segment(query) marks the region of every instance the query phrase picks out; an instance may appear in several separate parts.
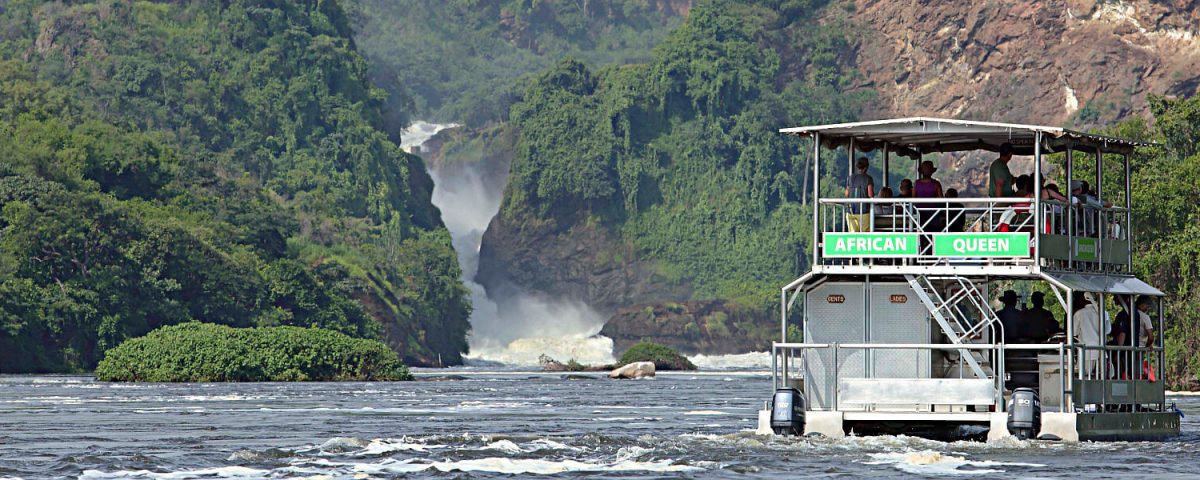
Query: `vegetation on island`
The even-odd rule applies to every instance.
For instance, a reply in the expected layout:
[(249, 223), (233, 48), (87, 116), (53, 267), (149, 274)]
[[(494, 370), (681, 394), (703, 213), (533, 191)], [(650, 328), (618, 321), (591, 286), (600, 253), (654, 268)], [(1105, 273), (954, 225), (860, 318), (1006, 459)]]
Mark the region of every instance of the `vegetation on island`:
[(698, 369), (691, 361), (674, 349), (648, 341), (643, 341), (633, 345), (622, 354), (618, 362), (619, 365), (625, 365), (636, 362), (654, 362), (656, 370), (694, 370)]
[(13, 0), (0, 9), (0, 259), (0, 372), (62, 372), (91, 370), (110, 348), (165, 325), (196, 321), (239, 327), (274, 326), (320, 327), (357, 337), (382, 339), (408, 362), (457, 364), (467, 347), (469, 302), (450, 239), (430, 201), (431, 182), (419, 158), (401, 152), (384, 110), (390, 96), (369, 82), (367, 64), (354, 45), (350, 19), (336, 1), (127, 2), (114, 0), (55, 2)]
[(354, 381), (383, 381), (412, 380), (412, 376), (395, 353), (380, 341), (353, 337), (334, 331), (320, 328), (274, 327), (234, 328), (216, 324), (191, 322), (157, 329), (145, 336), (128, 340), (108, 351), (95, 370), (96, 379), (103, 381), (142, 382)]

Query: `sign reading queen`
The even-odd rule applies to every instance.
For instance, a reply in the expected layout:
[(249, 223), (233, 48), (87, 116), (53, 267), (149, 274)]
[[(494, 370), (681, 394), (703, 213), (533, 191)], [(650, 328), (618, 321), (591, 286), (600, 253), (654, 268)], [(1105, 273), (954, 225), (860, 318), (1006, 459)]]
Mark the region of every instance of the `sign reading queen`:
[[(927, 234), (932, 240), (932, 256), (950, 258), (1018, 258), (1030, 256), (1029, 234), (1024, 232), (992, 233), (945, 233)], [(839, 233), (829, 232), (825, 234), (823, 245), (823, 256), (834, 258), (881, 258), (916, 257), (922, 250), (920, 235), (915, 233)], [(929, 246), (925, 245), (924, 251), (929, 256)]]

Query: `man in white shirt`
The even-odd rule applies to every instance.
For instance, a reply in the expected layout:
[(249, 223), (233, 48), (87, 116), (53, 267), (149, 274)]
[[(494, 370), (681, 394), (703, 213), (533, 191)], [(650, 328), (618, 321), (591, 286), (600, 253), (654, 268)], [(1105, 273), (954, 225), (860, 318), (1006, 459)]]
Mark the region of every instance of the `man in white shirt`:
[[(1075, 312), (1073, 316), (1073, 334), (1082, 346), (1096, 347), (1104, 345), (1106, 337), (1110, 333), (1111, 325), (1107, 312), (1101, 313), (1095, 294), (1089, 292), (1083, 295), (1076, 294), (1074, 301)], [(1087, 378), (1095, 378), (1098, 373), (1097, 369), (1101, 356), (1098, 350), (1087, 350), (1083, 357), (1083, 362), (1081, 366)]]

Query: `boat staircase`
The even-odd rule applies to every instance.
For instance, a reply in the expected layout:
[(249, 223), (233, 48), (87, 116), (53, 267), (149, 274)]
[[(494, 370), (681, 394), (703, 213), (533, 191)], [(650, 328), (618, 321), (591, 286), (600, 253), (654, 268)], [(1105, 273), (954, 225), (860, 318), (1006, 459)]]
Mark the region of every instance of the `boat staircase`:
[[(905, 278), (952, 345), (988, 343), (993, 325), (1000, 325), (998, 316), (990, 306), (986, 296), (968, 279), (956, 276), (905, 275)], [(958, 355), (976, 378), (984, 379), (992, 378), (994, 373), (989, 356), (984, 350), (958, 350)]]

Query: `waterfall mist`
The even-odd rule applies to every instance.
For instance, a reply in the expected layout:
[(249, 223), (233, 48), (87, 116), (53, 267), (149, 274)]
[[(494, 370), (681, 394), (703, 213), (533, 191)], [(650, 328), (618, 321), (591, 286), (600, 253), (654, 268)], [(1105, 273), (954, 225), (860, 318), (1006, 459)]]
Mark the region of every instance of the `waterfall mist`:
[[(570, 359), (593, 364), (613, 362), (611, 339), (597, 335), (606, 319), (582, 302), (527, 291), (515, 285), (503, 285), (492, 290), (493, 299), (481, 285), (475, 282), (482, 236), (491, 220), (499, 211), (507, 175), (491, 175), (485, 172), (481, 161), (446, 163), (429, 167), (434, 183), (432, 201), (441, 211), (443, 220), (452, 236), (452, 242), (462, 269), (464, 284), (471, 290), (472, 306), (469, 360), (480, 360), (519, 365), (535, 365), (542, 354), (565, 362)], [(438, 131), (453, 125), (437, 125), (418, 122), (402, 135), (405, 145), (419, 146)], [(424, 138), (415, 138), (411, 144), (408, 139), (420, 135)]]

